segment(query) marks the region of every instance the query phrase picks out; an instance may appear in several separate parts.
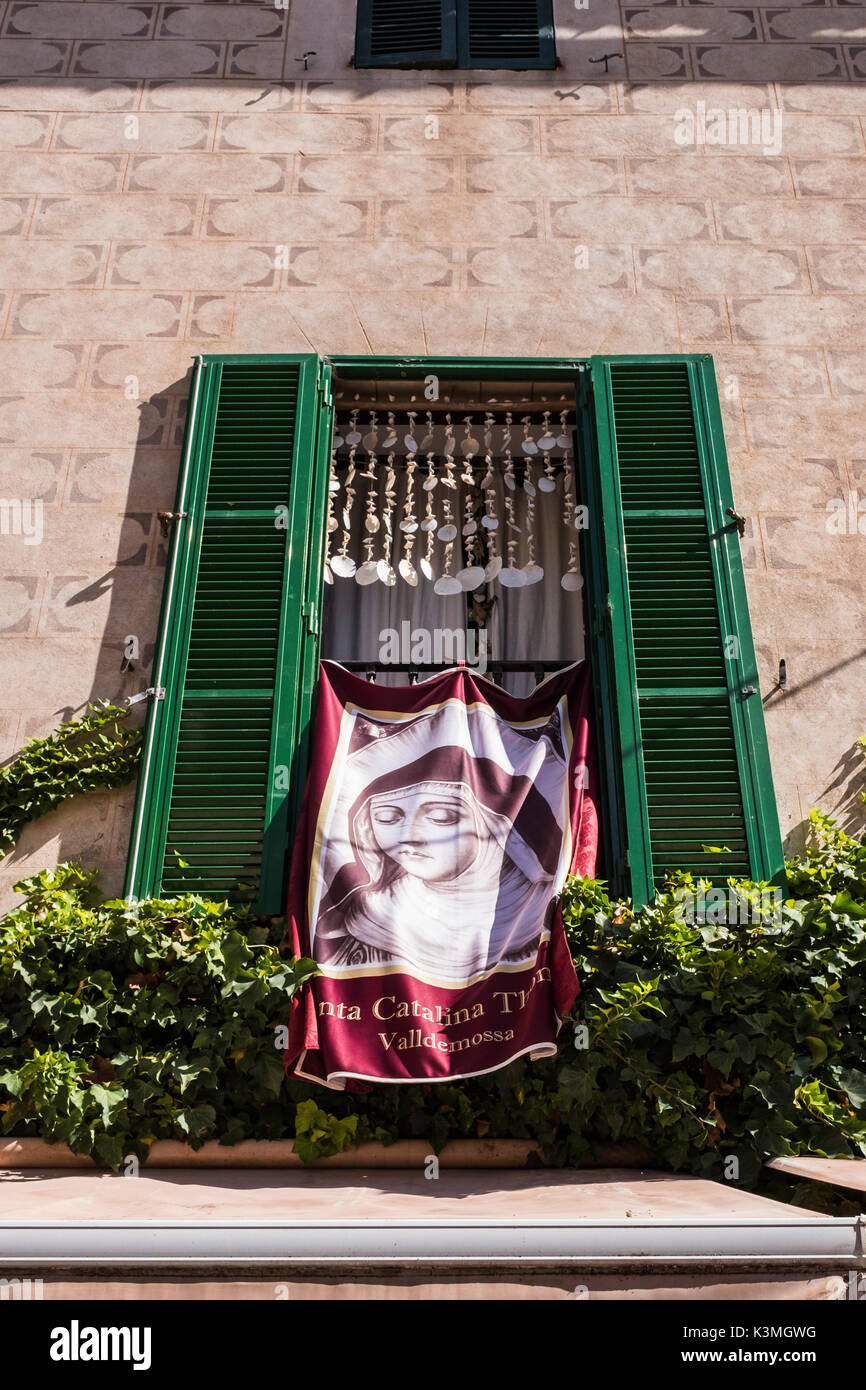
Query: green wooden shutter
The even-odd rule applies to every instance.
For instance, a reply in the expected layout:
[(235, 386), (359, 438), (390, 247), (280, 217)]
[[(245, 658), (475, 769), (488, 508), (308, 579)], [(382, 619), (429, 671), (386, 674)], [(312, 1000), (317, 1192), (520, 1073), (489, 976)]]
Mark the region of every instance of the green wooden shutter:
[(281, 913), (287, 837), (302, 791), (306, 737), (318, 658), (318, 621), (331, 423), (330, 370), (314, 356), (204, 359), (199, 365), (192, 392), (176, 511), (187, 513), (174, 526), (153, 681), (165, 694), (151, 704), (130, 852), (126, 893), (135, 897), (193, 892), (250, 904), (261, 913)]
[(556, 68), (553, 16), (551, 0), (458, 0), (458, 39), (459, 67), (465, 69), (497, 68), (519, 70)]
[[(682, 867), (721, 886), (729, 875), (771, 880), (783, 870), (783, 858), (736, 525), (725, 513), (733, 504), (712, 361), (708, 358), (592, 358), (590, 395), (597, 440), (606, 591), (593, 595), (596, 621), (615, 681), (626, 842), (632, 892), (642, 902), (670, 871)], [(731, 852), (715, 853), (706, 846), (721, 847)]]
[(370, 0), (358, 0), (355, 59), (355, 68), (378, 67), (454, 67), (457, 60), (456, 12), (455, 0)]

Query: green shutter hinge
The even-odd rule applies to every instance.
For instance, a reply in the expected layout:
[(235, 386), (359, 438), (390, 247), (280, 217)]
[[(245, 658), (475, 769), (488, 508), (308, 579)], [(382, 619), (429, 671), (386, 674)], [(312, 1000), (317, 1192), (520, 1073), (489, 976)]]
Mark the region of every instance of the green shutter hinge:
[(306, 619), (307, 631), (310, 635), (318, 635), (319, 631), (319, 619), (316, 604), (309, 600), (302, 605), (302, 617)]
[(612, 620), (613, 611), (610, 599), (607, 599), (605, 603), (596, 605), (593, 611), (592, 622), (592, 636), (596, 638), (601, 636), (607, 626), (609, 626)]
[(322, 398), (322, 404), (328, 408), (333, 408), (333, 399), (331, 383), (331, 378), (327, 370), (331, 365), (329, 359), (322, 359), (319, 363), (317, 378), (317, 388)]

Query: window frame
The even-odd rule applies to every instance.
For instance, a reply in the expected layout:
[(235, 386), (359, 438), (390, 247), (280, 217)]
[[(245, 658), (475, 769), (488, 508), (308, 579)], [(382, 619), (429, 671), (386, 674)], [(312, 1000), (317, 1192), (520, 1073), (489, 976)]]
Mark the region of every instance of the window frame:
[[(638, 904), (651, 900), (654, 891), (646, 847), (647, 806), (627, 769), (638, 744), (637, 689), (621, 650), (631, 620), (615, 490), (616, 464), (606, 398), (599, 389), (608, 363), (685, 365), (697, 388), (693, 396), (695, 427), (716, 482), (713, 504), (706, 511), (712, 534), (725, 530), (726, 584), (720, 585), (720, 611), (732, 612), (734, 628), (743, 632), (745, 666), (754, 669), (754, 650), (739, 542), (721, 516), (732, 497), (713, 360), (709, 354), (669, 353), (570, 358), (428, 357), (311, 354), (319, 362), (319, 390), (328, 413), (308, 440), (311, 486), (324, 496), (334, 415), (330, 380), (397, 379), (424, 382), (428, 378), (518, 381), (535, 377), (569, 384), (574, 391), (577, 422), (575, 456), (578, 497), (598, 524), (580, 533), (586, 647), (592, 664), (596, 737), (601, 783), (600, 872), (615, 892), (630, 893)], [(781, 881), (784, 865), (762, 707), (747, 701), (745, 730), (736, 735), (742, 803), (753, 816), (750, 838), (753, 867), (773, 882)], [(213, 385), (201, 391), (201, 370), (193, 381), (178, 487), (177, 510), (184, 511), (194, 461), (208, 442), (208, 434), (195, 426), (213, 410)], [(320, 535), (307, 524), (303, 566), (304, 613), (317, 631), (324, 586), (322, 567), (325, 539), (324, 519)], [(163, 599), (153, 681), (159, 686), (166, 656), (178, 639), (165, 624), (178, 583), (179, 537), (174, 531)], [(151, 806), (142, 792), (141, 782), (130, 850), (130, 866), (149, 852), (147, 828), (159, 815), (171, 788), (158, 787)], [(318, 671), (318, 649), (306, 642), (298, 668), (296, 699), (311, 708)], [(198, 363), (278, 364), (297, 360), (298, 353), (205, 354)], [(289, 845), (303, 796), (303, 779), (295, 776), (279, 818)], [(160, 709), (158, 701), (149, 708), (143, 768), (150, 762)], [(300, 768), (310, 728), (308, 717), (300, 722), (292, 759)], [(636, 722), (630, 746), (627, 727), (630, 710)], [(131, 867), (126, 883), (135, 882)]]
[(374, 0), (357, 0), (354, 55), (353, 63), (356, 70), (383, 70), (387, 69), (473, 71), (555, 71), (559, 66), (556, 49), (553, 0), (535, 0), (539, 21), (539, 56), (537, 60), (525, 59), (508, 63), (495, 59), (471, 60), (470, 38), (467, 6), (470, 0), (442, 0), (442, 50), (437, 60), (414, 57), (410, 49), (396, 49), (391, 53), (377, 56), (374, 61), (371, 51), (371, 6)]

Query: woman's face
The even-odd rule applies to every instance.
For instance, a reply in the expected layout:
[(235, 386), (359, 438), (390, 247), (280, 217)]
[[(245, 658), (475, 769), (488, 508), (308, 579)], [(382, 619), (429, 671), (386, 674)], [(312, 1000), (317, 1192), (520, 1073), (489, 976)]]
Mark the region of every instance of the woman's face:
[(374, 837), (378, 847), (409, 873), (429, 882), (442, 882), (456, 877), (469, 867), (479, 853), (480, 843), (476, 821), (471, 811), (460, 798), (439, 794), (434, 796), (420, 788), (417, 792), (394, 798), (382, 793), (371, 802), (371, 817)]

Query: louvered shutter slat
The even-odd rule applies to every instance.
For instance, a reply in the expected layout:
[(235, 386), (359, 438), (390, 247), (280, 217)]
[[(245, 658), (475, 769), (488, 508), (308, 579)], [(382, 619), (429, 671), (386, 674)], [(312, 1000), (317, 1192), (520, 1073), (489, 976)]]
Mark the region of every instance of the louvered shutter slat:
[(459, 66), (467, 69), (498, 68), (515, 70), (548, 69), (556, 66), (552, 9), (551, 0), (458, 0)]
[(318, 594), (324, 514), (325, 446), (330, 423), (317, 358), (206, 361), (200, 408), (190, 429), (188, 518), (176, 536), (169, 599), (162, 619), (166, 698), (152, 710), (148, 738), (152, 745), (141, 780), (127, 891), (136, 895), (194, 893), (249, 903), (262, 913), (282, 911), (282, 873), (292, 789), (276, 772), (291, 768), (296, 781), (304, 775), (297, 758), (297, 742), (308, 711), (311, 686), (306, 674), (316, 663), (315, 643), (300, 618), (304, 601)]
[(377, 67), (454, 67), (457, 61), (456, 0), (414, 0), (410, 5), (404, 0), (358, 0), (355, 61), (356, 68)]
[(732, 502), (711, 361), (593, 359), (591, 408), (597, 428), (606, 573), (595, 582), (607, 585), (609, 607), (599, 633), (615, 678), (625, 830), (632, 883), (636, 896), (644, 901), (671, 871), (684, 868), (721, 886), (728, 876), (771, 879), (782, 871), (783, 861), (760, 698), (744, 692), (758, 682), (736, 534), (724, 511)]

